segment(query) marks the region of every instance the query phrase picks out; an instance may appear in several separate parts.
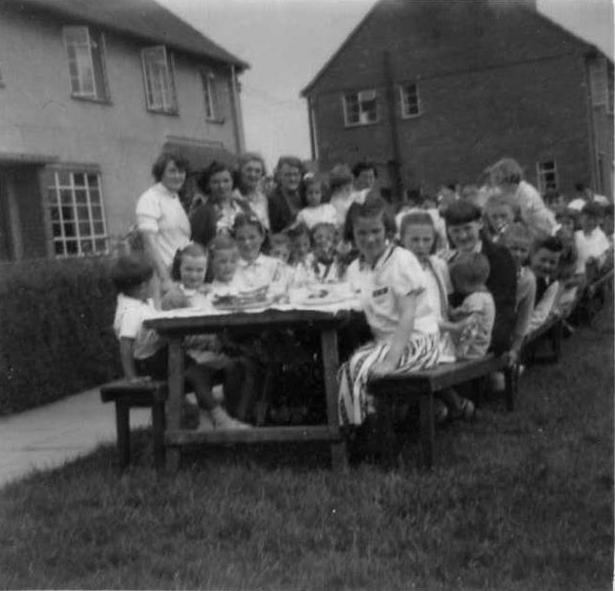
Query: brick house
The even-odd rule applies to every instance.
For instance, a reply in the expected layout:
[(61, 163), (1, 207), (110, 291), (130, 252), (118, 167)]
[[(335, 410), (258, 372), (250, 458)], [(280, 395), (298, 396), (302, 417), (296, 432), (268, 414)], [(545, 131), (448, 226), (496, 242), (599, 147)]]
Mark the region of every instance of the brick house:
[(308, 104), (313, 158), (318, 160), (325, 171), (338, 162), (375, 161), (382, 184), (395, 189), (422, 187), (429, 191), (453, 180), (472, 184), (486, 166), (503, 156), (512, 156), (521, 163), (529, 180), (543, 190), (552, 186), (570, 194), (576, 182), (584, 182), (613, 198), (613, 60), (540, 14), (532, 1), (470, 0), (451, 2), (443, 0), (379, 0), (302, 92)]
[(107, 252), (113, 240), (125, 234), (134, 219), (136, 198), (152, 183), (150, 172), (152, 163), (162, 148), (179, 148), (195, 168), (205, 166), (213, 159), (228, 160), (245, 147), (237, 76), (249, 66), (220, 47), (152, 0), (2, 0), (0, 7), (0, 245), (0, 262), (34, 257), (78, 255)]

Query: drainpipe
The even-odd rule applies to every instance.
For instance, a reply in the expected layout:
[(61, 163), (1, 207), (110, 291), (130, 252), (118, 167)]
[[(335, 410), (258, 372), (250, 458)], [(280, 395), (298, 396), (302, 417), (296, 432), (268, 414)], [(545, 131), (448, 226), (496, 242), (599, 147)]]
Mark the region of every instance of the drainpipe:
[(237, 153), (241, 153), (245, 151), (245, 142), (242, 115), (235, 66), (231, 64), (231, 105), (233, 120), (233, 125), (236, 149)]
[(587, 115), (586, 120), (588, 135), (591, 183), (592, 188), (597, 188), (597, 157), (595, 133), (594, 109), (592, 92), (590, 68), (590, 61), (596, 54), (590, 51), (583, 56), (583, 66), (585, 77), (585, 82), (587, 90), (586, 95), (586, 111)]
[(308, 116), (310, 137), (311, 157), (313, 161), (318, 161), (318, 143), (316, 126), (316, 122), (314, 110), (314, 105), (311, 96), (307, 97), (308, 111)]
[(403, 199), (403, 184), (401, 176), (401, 152), (398, 125), (398, 120), (396, 111), (395, 90), (395, 82), (394, 78), (390, 52), (388, 50), (383, 52), (386, 95), (388, 105), (389, 117), (389, 123), (391, 134), (392, 157), (391, 164), (393, 174), (394, 194), (395, 198), (399, 199)]

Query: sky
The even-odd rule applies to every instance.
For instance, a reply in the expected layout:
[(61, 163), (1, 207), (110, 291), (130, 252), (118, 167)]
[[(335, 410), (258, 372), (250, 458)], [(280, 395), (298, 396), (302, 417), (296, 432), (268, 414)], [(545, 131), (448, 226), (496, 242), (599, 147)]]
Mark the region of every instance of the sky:
[[(241, 75), (241, 99), (247, 149), (262, 152), (270, 169), (281, 154), (292, 154), (307, 160), (311, 156), (306, 102), (299, 93), (311, 80), (373, 5), (376, 0), (157, 0), (228, 51), (250, 64), (251, 68)], [(613, 0), (537, 0), (538, 10), (577, 35), (602, 49), (606, 54), (613, 55)]]

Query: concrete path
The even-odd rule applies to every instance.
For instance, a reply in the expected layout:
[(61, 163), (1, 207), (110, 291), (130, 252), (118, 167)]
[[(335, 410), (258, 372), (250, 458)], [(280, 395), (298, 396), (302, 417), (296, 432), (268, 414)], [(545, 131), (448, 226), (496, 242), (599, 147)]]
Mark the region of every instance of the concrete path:
[[(114, 404), (102, 404), (98, 388), (28, 411), (6, 417), (0, 417), (0, 488), (13, 480), (23, 477), (33, 470), (56, 467), (92, 451), (101, 443), (116, 441)], [(131, 427), (145, 426), (150, 424), (150, 409), (131, 409)]]

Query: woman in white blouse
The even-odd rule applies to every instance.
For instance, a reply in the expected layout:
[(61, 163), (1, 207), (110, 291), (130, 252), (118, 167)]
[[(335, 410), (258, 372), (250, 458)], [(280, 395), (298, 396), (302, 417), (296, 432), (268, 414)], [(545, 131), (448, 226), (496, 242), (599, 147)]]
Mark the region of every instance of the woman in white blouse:
[(186, 179), (187, 161), (178, 153), (162, 152), (156, 160), (152, 168), (152, 174), (156, 183), (139, 197), (136, 208), (137, 227), (143, 242), (145, 252), (153, 265), (160, 283), (160, 289), (162, 294), (172, 288), (173, 284), (170, 275), (171, 265), (176, 252), (186, 246), (190, 240), (190, 222), (178, 195)]

